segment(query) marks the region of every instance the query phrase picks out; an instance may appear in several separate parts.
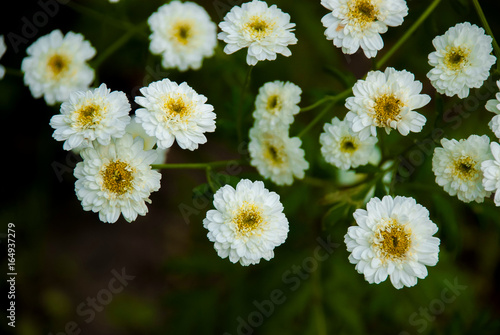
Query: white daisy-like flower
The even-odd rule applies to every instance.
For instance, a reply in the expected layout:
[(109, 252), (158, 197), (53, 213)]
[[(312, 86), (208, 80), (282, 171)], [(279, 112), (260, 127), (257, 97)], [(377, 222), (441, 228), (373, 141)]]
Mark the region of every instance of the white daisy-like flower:
[(71, 93), (68, 100), (62, 103), (59, 114), (53, 116), (50, 121), (50, 126), (55, 129), (53, 136), (57, 141), (64, 141), (63, 146), (64, 150), (80, 149), (92, 146), (92, 142), (96, 140), (102, 145), (109, 145), (111, 138), (121, 138), (125, 133), (125, 128), (130, 121), (129, 113), (131, 109), (127, 96), (122, 91), (111, 91), (105, 84), (101, 84), (99, 88), (83, 91), (75, 91)]
[(167, 154), (169, 150), (168, 148), (164, 149), (158, 148), (154, 149), (157, 141), (156, 137), (147, 135), (145, 131), (141, 124), (136, 121), (135, 115), (131, 117), (130, 123), (125, 128), (126, 133), (131, 134), (135, 140), (136, 137), (141, 137), (144, 142), (144, 151), (151, 150), (156, 150), (158, 154), (157, 159), (151, 164), (164, 164), (167, 158)]
[(490, 68), (496, 62), (496, 57), (491, 55), (492, 49), (492, 38), (484, 33), (484, 29), (466, 22), (458, 24), (451, 28), (443, 35), (435, 37), (432, 42), (436, 50), (429, 55), (429, 64), (434, 67), (428, 72), (427, 76), (437, 91), (448, 96), (458, 95), (459, 98), (464, 98), (468, 96), (470, 88), (479, 88), (488, 77)]
[(150, 49), (153, 54), (162, 54), (162, 66), (165, 68), (177, 68), (183, 72), (189, 68), (196, 70), (200, 68), (204, 58), (212, 56), (217, 43), (217, 26), (211, 21), (210, 17), (203, 7), (193, 2), (172, 1), (159, 7), (158, 11), (152, 14), (148, 19), (148, 23), (152, 32), (150, 36)]
[[(500, 138), (500, 92), (495, 94), (495, 99), (488, 100), (486, 104), (485, 109), (491, 112), (496, 114), (491, 120), (488, 125), (493, 132), (497, 138)], [(497, 81), (497, 85), (500, 90), (500, 81)]]
[(380, 34), (384, 33), (388, 30), (388, 26), (394, 27), (402, 24), (408, 12), (406, 1), (402, 0), (322, 0), (321, 3), (324, 7), (332, 11), (323, 17), (321, 21), (326, 29), (325, 34), (328, 40), (332, 40), (334, 45), (342, 49), (343, 53), (348, 54), (353, 54), (361, 47), (366, 57), (370, 58), (375, 57), (378, 51), (382, 49), (384, 45), (383, 40)]
[(327, 162), (341, 169), (346, 170), (367, 164), (376, 148), (377, 138), (372, 136), (362, 140), (351, 129), (346, 121), (341, 121), (335, 116), (330, 122), (324, 125), (324, 131), (320, 136), (321, 151), (323, 156)]
[(438, 232), (438, 227), (430, 220), (428, 210), (419, 204), (412, 198), (398, 196), (394, 197), (386, 196), (381, 199), (373, 197), (367, 204), (367, 209), (357, 209), (353, 215), (358, 225), (349, 227), (344, 240), (350, 253), (349, 260), (352, 264), (356, 264), (356, 269), (360, 274), (364, 274), (365, 280), (371, 283), (379, 284), (389, 277), (394, 287), (400, 289), (405, 286), (410, 287), (416, 285), (418, 278), (423, 280), (428, 274), (426, 266), (434, 266), (438, 261), (439, 246), (440, 242), (439, 238), (431, 236)]
[(275, 60), (278, 53), (288, 57), (292, 54), (287, 45), (297, 44), (297, 40), (293, 32), (295, 24), (290, 22), (290, 15), (282, 11), (274, 5), (268, 7), (267, 3), (263, 1), (254, 0), (251, 2), (245, 3), (240, 7), (234, 6), (219, 25), (222, 31), (218, 34), (218, 38), (228, 44), (224, 48), (225, 54), (231, 54), (243, 48), (248, 48), (248, 51), (246, 60), (249, 65), (256, 65), (258, 61), (269, 60)]
[(159, 172), (152, 170), (150, 164), (155, 161), (157, 154), (154, 150), (147, 151), (143, 150), (144, 144), (142, 138), (133, 139), (132, 135), (126, 134), (121, 138), (114, 140), (108, 145), (104, 146), (98, 143), (94, 143), (95, 146), (81, 150), (82, 162), (77, 163), (74, 174), (77, 179), (75, 186), (75, 190), (84, 210), (98, 212), (100, 220), (104, 222), (113, 223), (117, 221), (121, 213), (128, 222), (134, 221), (138, 215), (144, 216), (148, 211), (145, 202), (151, 203), (149, 197), (152, 192), (159, 190), (161, 176)]
[(493, 159), (489, 148), (490, 140), (486, 135), (480, 136), (476, 135), (472, 135), (465, 139), (458, 140), (441, 139), (442, 148), (435, 148), (432, 163), (432, 169), (436, 177), (436, 183), (452, 196), (457, 195), (458, 199), (467, 203), (474, 201), (479, 203), (483, 202), (485, 197), (491, 195), (490, 191), (485, 190), (482, 183), (483, 177), (483, 173), (481, 169), (481, 165), (484, 161)]
[(300, 179), (304, 178), (305, 172), (309, 167), (309, 163), (305, 160), (305, 152), (301, 147), (302, 141), (297, 137), (289, 138), (287, 130), (282, 128), (270, 129), (265, 129), (254, 126), (250, 131), (249, 153), (251, 158), (250, 164), (255, 167), (264, 178), (268, 178), (278, 185), (290, 185), (294, 182), (294, 177)]
[[(4, 35), (0, 35), (0, 58), (2, 58), (5, 53), (7, 49), (5, 42)], [(3, 78), (5, 74), (5, 67), (1, 65), (0, 66), (0, 79), (4, 79)]]
[(494, 158), (487, 160), (483, 161), (481, 165), (481, 169), (483, 173), (483, 178), (482, 183), (486, 191), (495, 192), (494, 202), (496, 206), (500, 206), (500, 144), (493, 141), (490, 145), (492, 156)]
[(64, 36), (60, 30), (54, 30), (49, 34), (41, 37), (27, 48), (27, 57), (23, 59), (21, 68), (24, 73), (24, 82), (29, 88), (34, 98), (39, 98), (43, 96), (47, 104), (53, 105), (57, 102), (61, 102), (66, 101), (72, 91), (88, 89), (94, 78), (94, 71), (86, 62), (94, 56), (96, 52), (89, 42), (84, 39), (83, 35), (77, 33), (69, 32)]
[(379, 71), (370, 71), (367, 75), (365, 80), (358, 80), (353, 88), (354, 97), (347, 98), (345, 105), (349, 110), (345, 118), (354, 132), (358, 133), (362, 141), (371, 135), (376, 136), (376, 127), (384, 128), (388, 134), (391, 129), (396, 129), (405, 136), (412, 132), (420, 132), (426, 122), (426, 118), (413, 110), (421, 108), (429, 103), (430, 97), (425, 94), (420, 94), (422, 87), (422, 83), (415, 79), (414, 75), (406, 70), (398, 71), (390, 67), (383, 72)]
[(240, 262), (241, 265), (246, 266), (259, 263), (261, 259), (269, 260), (274, 257), (274, 248), (285, 242), (289, 228), (288, 220), (284, 214), (279, 195), (266, 189), (263, 182), (259, 181), (252, 182), (246, 178), (237, 183), (236, 189), (229, 185), (220, 188), (214, 195), (214, 204), (215, 210), (209, 210), (203, 222), (204, 227), (208, 230), (208, 239), (214, 243), (214, 247), (221, 258), (228, 258), (233, 263)]
[(135, 97), (135, 102), (144, 108), (137, 109), (135, 113), (137, 122), (141, 123), (147, 134), (157, 138), (157, 144), (159, 148), (168, 148), (172, 146), (175, 139), (182, 149), (196, 150), (200, 144), (206, 143), (207, 139), (203, 133), (215, 131), (215, 121), (216, 115), (213, 111), (214, 109), (212, 105), (206, 104), (207, 100), (205, 96), (198, 94), (189, 86), (185, 82), (178, 84), (167, 79), (163, 80), (151, 83), (148, 87), (141, 88), (140, 91), (145, 97)]
[(290, 82), (275, 81), (266, 83), (261, 87), (255, 101), (255, 109), (253, 116), (260, 127), (274, 128), (277, 127), (283, 127), (288, 129), (289, 125), (293, 123), (295, 115), (300, 112), (300, 107), (297, 105), (300, 103), (302, 90), (296, 85)]

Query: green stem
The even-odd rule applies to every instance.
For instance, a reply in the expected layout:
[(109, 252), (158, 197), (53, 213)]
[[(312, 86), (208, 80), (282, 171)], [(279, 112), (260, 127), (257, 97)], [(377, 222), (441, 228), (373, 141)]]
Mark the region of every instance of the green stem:
[(325, 314), (323, 308), (322, 302), (322, 298), (323, 292), (322, 294), (321, 279), (321, 263), (318, 263), (317, 270), (312, 273), (313, 281), (313, 313), (314, 319), (316, 326), (316, 334), (321, 335), (326, 335), (328, 334), (327, 330), (327, 326)]
[(247, 165), (248, 163), (242, 160), (226, 160), (222, 161), (218, 161), (207, 163), (185, 163), (163, 164), (151, 164), (152, 169), (202, 169), (213, 168), (227, 165), (232, 164)]
[(237, 127), (238, 143), (242, 143), (243, 139), (243, 108), (244, 98), (248, 87), (250, 82), (252, 70), (255, 66), (250, 66), (247, 72), (245, 79), (240, 97), (239, 105), (238, 109), (237, 118)]
[(5, 67), (5, 75), (9, 75), (19, 77), (23, 77), (24, 74), (23, 73), (20, 69), (16, 69), (7, 67)]
[(217, 189), (215, 186), (213, 181), (211, 175), (212, 168), (209, 166), (205, 168), (206, 172), (206, 176), (207, 182), (210, 188), (214, 194), (216, 193)]
[(305, 112), (316, 108), (317, 107), (330, 100), (334, 100), (335, 98), (335, 96), (326, 96), (311, 105), (304, 107), (300, 109), (300, 112)]
[(405, 33), (391, 48), (388, 52), (384, 54), (382, 58), (377, 62), (375, 64), (375, 69), (380, 69), (388, 60), (406, 41), (413, 33), (426, 19), (433, 11), (442, 0), (434, 0), (429, 6), (421, 15), (417, 20)]
[(329, 112), (329, 111), (335, 103), (344, 99), (352, 93), (352, 88), (349, 88), (344, 91), (334, 96), (330, 97), (330, 103), (328, 103), (326, 107), (319, 113), (316, 116), (297, 136), (301, 138), (311, 129), (323, 118), (325, 114)]
[(477, 13), (485, 29), (487, 34), (490, 35), (493, 41), (493, 46), (495, 54), (497, 58), (497, 69), (500, 70), (500, 47), (497, 42), (489, 25), (482, 9), (480, 5), (478, 0), (473, 0), (473, 3)]

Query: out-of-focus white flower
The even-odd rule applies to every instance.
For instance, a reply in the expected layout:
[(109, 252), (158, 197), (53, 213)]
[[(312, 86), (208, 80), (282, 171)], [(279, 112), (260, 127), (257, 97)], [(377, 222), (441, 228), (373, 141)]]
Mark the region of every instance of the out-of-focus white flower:
[(492, 156), (494, 158), (487, 160), (483, 161), (481, 165), (481, 169), (483, 173), (483, 178), (482, 183), (485, 190), (491, 192), (495, 192), (494, 203), (495, 201), (496, 206), (500, 206), (500, 144), (493, 141), (490, 145)]
[[(492, 130), (496, 137), (500, 139), (500, 92), (496, 92), (495, 99), (491, 99), (487, 101), (485, 108), (489, 111), (496, 114), (488, 124), (491, 130)], [(497, 85), (500, 89), (500, 81), (497, 81)]]
[(125, 129), (126, 133), (128, 133), (132, 135), (134, 139), (137, 137), (141, 137), (144, 142), (144, 150), (155, 150), (158, 154), (158, 158), (151, 164), (164, 164), (166, 161), (169, 148), (162, 149), (158, 148), (154, 149), (157, 141), (156, 137), (147, 135), (147, 134), (141, 124), (136, 121), (135, 115), (131, 117), (131, 120)]

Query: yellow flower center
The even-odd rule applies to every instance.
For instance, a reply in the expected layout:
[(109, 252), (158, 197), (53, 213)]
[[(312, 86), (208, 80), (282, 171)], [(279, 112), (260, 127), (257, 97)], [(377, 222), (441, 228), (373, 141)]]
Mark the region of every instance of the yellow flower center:
[(340, 146), (340, 150), (345, 153), (352, 153), (356, 151), (358, 146), (357, 145), (354, 139), (350, 137), (346, 137), (342, 139)]
[(272, 23), (268, 22), (259, 16), (252, 16), (248, 21), (245, 27), (251, 38), (255, 40), (259, 40), (267, 36), (272, 30), (273, 25), (274, 27), (274, 23)]
[(477, 163), (472, 158), (468, 156), (464, 156), (454, 161), (454, 175), (463, 180), (473, 180), (477, 173), (476, 167)]
[(401, 259), (405, 258), (407, 253), (410, 248), (411, 244), (411, 233), (396, 221), (391, 219), (390, 223), (379, 230), (376, 236), (379, 241), (378, 248), (381, 252), (384, 259)]
[(268, 98), (267, 103), (266, 109), (272, 113), (274, 114), (277, 111), (281, 108), (281, 100), (279, 96), (277, 95), (273, 95)]
[(49, 59), (47, 65), (49, 73), (54, 77), (58, 77), (64, 73), (68, 69), (69, 65), (69, 61), (66, 56), (58, 54), (53, 54)]
[(97, 105), (93, 104), (89, 104), (84, 106), (76, 112), (77, 114), (77, 120), (76, 124), (78, 127), (86, 129), (97, 124), (101, 118), (101, 107)]
[(374, 108), (377, 125), (382, 127), (389, 126), (391, 121), (396, 121), (399, 119), (399, 115), (403, 106), (403, 104), (400, 99), (397, 98), (393, 95), (383, 95), (375, 99), (375, 104)]
[(233, 221), (236, 226), (239, 233), (243, 234), (247, 234), (251, 232), (260, 227), (264, 220), (263, 221), (262, 213), (260, 208), (254, 204), (249, 203), (244, 201), (242, 205), (235, 216), (234, 215)]
[(454, 71), (458, 71), (464, 67), (468, 64), (468, 57), (471, 51), (466, 48), (460, 47), (455, 47), (450, 49), (449, 49), (446, 55), (445, 56), (444, 62), (446, 66), (450, 69)]
[(188, 116), (192, 113), (192, 108), (191, 104), (186, 102), (184, 96), (179, 94), (175, 94), (169, 96), (164, 99), (163, 109), (164, 115), (165, 120), (169, 120), (175, 118), (179, 118), (182, 120), (186, 120)]
[(349, 19), (356, 21), (357, 24), (363, 27), (370, 23), (376, 21), (377, 17), (378, 11), (373, 4), (371, 0), (354, 0), (349, 3), (349, 13), (348, 15)]
[(174, 32), (173, 36), (177, 42), (184, 45), (188, 44), (189, 40), (189, 38), (193, 36), (192, 24), (188, 22), (182, 21), (180, 21), (174, 25)]
[(268, 142), (264, 143), (264, 145), (265, 149), (264, 156), (272, 165), (282, 165), (285, 161), (285, 156), (283, 152), (283, 147), (279, 147), (272, 143)]
[(101, 172), (103, 180), (103, 187), (108, 191), (117, 195), (122, 195), (130, 190), (132, 186), (133, 176), (133, 169), (126, 163), (120, 160), (116, 160), (109, 163)]

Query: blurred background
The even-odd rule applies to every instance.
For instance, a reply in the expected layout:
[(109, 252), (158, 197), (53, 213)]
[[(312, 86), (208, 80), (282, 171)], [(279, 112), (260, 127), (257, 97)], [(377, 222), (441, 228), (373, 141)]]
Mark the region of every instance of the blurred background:
[[(5, 137), (1, 210), (2, 234), (6, 234), (8, 221), (16, 225), (16, 334), (28, 335), (49, 334), (279, 334), (500, 334), (500, 211), (490, 198), (482, 204), (465, 204), (436, 186), (431, 168), (432, 151), (441, 138), (465, 138), (472, 134), (494, 136), (487, 125), (492, 116), (483, 106), (499, 90), (494, 84), (500, 75), (494, 72), (483, 89), (473, 90), (467, 100), (437, 96), (426, 77), (428, 54), (433, 51), (432, 39), (457, 23), (467, 21), (481, 25), (470, 0), (445, 0), (385, 65), (413, 72), (433, 101), (420, 111), (429, 119), (422, 133), (404, 137), (395, 132), (383, 137), (382, 159), (396, 162), (396, 181), (390, 185), (391, 194), (411, 196), (429, 209), (432, 220), (438, 225), (441, 242), (440, 261), (415, 287), (396, 290), (389, 281), (370, 286), (349, 262), (343, 239), (349, 225), (353, 224), (354, 201), (365, 195), (367, 190), (341, 186), (336, 168), (325, 163), (320, 154), (319, 135), (325, 122), (336, 116), (342, 119), (347, 111), (340, 103), (303, 137), (303, 147), (311, 166), (305, 179), (283, 188), (266, 181), (266, 187), (279, 193), (291, 226), (287, 242), (275, 249), (275, 258), (247, 268), (218, 257), (201, 222), (212, 205), (203, 170), (162, 170), (161, 190), (152, 194), (148, 215), (130, 224), (121, 219), (114, 224), (101, 223), (96, 214), (83, 211), (75, 195), (73, 169), (80, 158), (63, 150), (61, 142), (54, 141), (49, 121), (59, 108), (47, 106), (43, 99), (33, 99), (19, 71), (26, 48), (38, 38), (56, 29), (82, 33), (98, 51), (95, 61), (103, 54), (110, 52), (96, 70), (96, 82), (126, 93), (132, 103), (140, 88), (163, 78), (187, 83), (206, 97), (217, 113), (217, 131), (208, 135), (208, 143), (191, 153), (174, 145), (168, 154), (167, 163), (188, 163), (247, 158), (246, 143), (238, 143), (235, 126), (237, 109), (246, 72), (245, 50), (227, 56), (220, 42), (214, 57), (205, 60), (201, 70), (182, 72), (162, 69), (160, 57), (149, 53), (149, 27), (125, 40), (126, 22), (139, 27), (164, 1), (121, 0), (117, 5), (104, 0), (62, 1), (44, 24), (30, 37), (23, 35), (24, 25), (44, 10), (41, 1), (24, 1), (20, 7), (2, 11), (2, 34), (6, 37), (7, 51), (0, 61), (9, 70), (0, 84), (0, 103)], [(309, 106), (326, 94), (333, 95), (350, 87), (374, 66), (361, 52), (347, 57), (325, 38), (321, 19), (328, 11), (317, 1), (275, 1), (279, 8), (290, 14), (299, 43), (291, 47), (292, 57), (279, 56), (275, 62), (259, 62), (253, 70), (249, 89), (243, 102), (245, 130), (251, 126), (253, 102), (259, 87), (270, 80), (292, 81), (303, 89), (301, 107)], [(408, 1), (409, 13), (402, 26), (391, 28), (383, 36), (385, 46), (377, 60), (402, 36), (432, 1)], [(244, 165), (214, 169), (214, 178), (221, 184), (235, 184), (242, 178), (263, 180), (253, 168)], [(230, 8), (242, 1), (230, 0), (198, 1), (218, 24)], [(492, 0), (480, 1), (494, 33), (500, 38), (499, 3)], [(297, 135), (322, 108), (297, 115), (290, 134)], [(1, 273), (7, 274), (6, 237), (2, 235)], [(370, 178), (379, 173), (378, 167), (358, 169)], [(22, 36), (14, 49), (6, 36)], [(13, 332), (3, 317), (2, 333)], [(384, 193), (383, 185), (376, 184), (376, 195)], [(6, 280), (2, 280), (2, 294), (7, 294)]]

